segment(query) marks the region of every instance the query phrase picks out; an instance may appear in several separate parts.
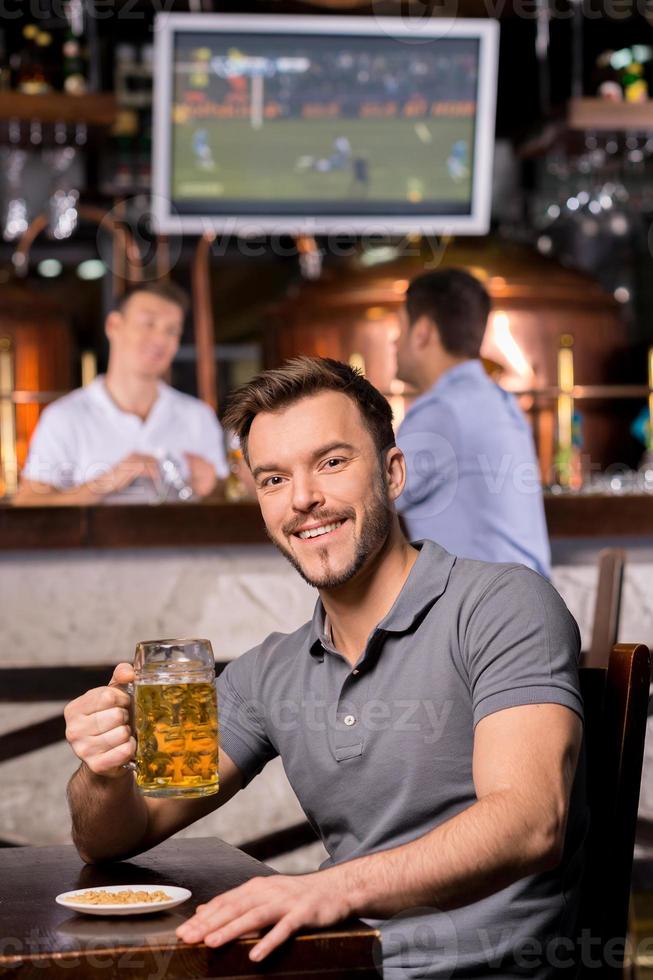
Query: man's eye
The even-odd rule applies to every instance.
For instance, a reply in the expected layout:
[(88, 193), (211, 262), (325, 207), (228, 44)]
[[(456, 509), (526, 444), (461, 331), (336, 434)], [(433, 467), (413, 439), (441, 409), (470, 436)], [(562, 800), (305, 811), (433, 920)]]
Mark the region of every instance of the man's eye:
[(334, 468), (339, 465), (344, 461), (342, 458), (329, 458), (325, 463), (326, 468)]
[(272, 476), (263, 480), (261, 485), (262, 487), (271, 486), (277, 486), (280, 484), (272, 481), (282, 481), (282, 478), (279, 476)]

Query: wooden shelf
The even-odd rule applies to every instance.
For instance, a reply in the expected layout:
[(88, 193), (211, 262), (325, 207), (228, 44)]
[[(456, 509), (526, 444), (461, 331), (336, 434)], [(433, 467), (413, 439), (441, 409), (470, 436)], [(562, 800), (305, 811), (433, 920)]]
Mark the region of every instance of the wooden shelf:
[(0, 92), (0, 120), (38, 121), (44, 123), (84, 124), (97, 127), (108, 127), (113, 125), (117, 117), (118, 108), (114, 93), (100, 93), (75, 96), (60, 92), (53, 92), (41, 95), (32, 95), (16, 92)]
[(516, 397), (525, 396), (547, 400), (554, 400), (562, 394), (570, 394), (575, 401), (586, 400), (637, 399), (648, 398), (652, 391), (647, 386), (630, 384), (618, 385), (607, 384), (605, 385), (575, 385), (570, 391), (566, 392), (555, 386), (527, 389), (507, 390)]
[(615, 102), (597, 98), (577, 98), (569, 101), (567, 115), (567, 129), (577, 131), (608, 131), (612, 132), (653, 131), (653, 100), (639, 103)]
[(621, 134), (632, 133), (653, 133), (653, 99), (642, 103), (614, 102), (597, 98), (578, 98), (570, 100), (567, 104), (565, 114), (542, 123), (531, 136), (522, 141), (518, 149), (518, 154), (521, 159), (532, 159), (544, 155), (557, 145), (566, 145), (571, 154), (583, 152), (582, 134), (588, 132)]

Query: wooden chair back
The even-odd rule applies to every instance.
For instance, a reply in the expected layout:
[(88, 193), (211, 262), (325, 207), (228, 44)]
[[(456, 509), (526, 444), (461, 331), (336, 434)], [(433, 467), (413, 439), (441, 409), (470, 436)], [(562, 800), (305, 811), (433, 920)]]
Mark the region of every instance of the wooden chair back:
[[(585, 746), (587, 765), (587, 786), (590, 822), (586, 870), (580, 906), (579, 936), (591, 937), (593, 956), (586, 956), (579, 977), (617, 978), (622, 976), (623, 942), (627, 935), (629, 896), (649, 696), (650, 660), (648, 647), (640, 644), (617, 644), (613, 648), (606, 668), (586, 667), (580, 669), (580, 682), (585, 711)], [(598, 972), (593, 957), (600, 949), (607, 960)]]
[(599, 555), (599, 568), (592, 634), (590, 649), (583, 657), (583, 667), (607, 667), (611, 651), (618, 639), (624, 569), (626, 556), (622, 548), (603, 549)]

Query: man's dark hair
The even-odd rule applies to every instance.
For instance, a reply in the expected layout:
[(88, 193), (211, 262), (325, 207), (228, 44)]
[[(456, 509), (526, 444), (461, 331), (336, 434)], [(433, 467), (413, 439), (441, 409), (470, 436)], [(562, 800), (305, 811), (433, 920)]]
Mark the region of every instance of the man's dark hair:
[(185, 290), (170, 280), (156, 280), (137, 284), (131, 287), (126, 294), (117, 301), (115, 308), (118, 312), (123, 312), (128, 301), (134, 296), (141, 293), (155, 296), (161, 299), (174, 304), (181, 308), (185, 317), (190, 309), (190, 302), (189, 297)]
[(462, 269), (452, 268), (438, 270), (421, 275), (411, 282), (406, 293), (406, 311), (411, 325), (422, 316), (428, 317), (435, 325), (443, 347), (450, 354), (471, 358), (478, 358), (491, 306), (490, 296), (478, 279)]
[(392, 410), (387, 400), (358, 370), (338, 361), (328, 358), (302, 356), (289, 360), (281, 368), (264, 371), (231, 394), (223, 421), (225, 428), (231, 430), (238, 436), (245, 459), (249, 462), (247, 446), (249, 432), (253, 421), (257, 414), (281, 409), (306, 397), (326, 391), (340, 391), (357, 405), (365, 425), (370, 433), (379, 454), (394, 446), (395, 440), (392, 424)]

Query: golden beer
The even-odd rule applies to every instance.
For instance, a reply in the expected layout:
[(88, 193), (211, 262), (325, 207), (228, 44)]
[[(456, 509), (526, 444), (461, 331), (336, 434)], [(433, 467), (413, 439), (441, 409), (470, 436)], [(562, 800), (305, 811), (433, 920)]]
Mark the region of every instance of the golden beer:
[(175, 683), (141, 682), (136, 683), (134, 692), (135, 726), (137, 736), (136, 783), (144, 795), (198, 797), (216, 793), (219, 787), (218, 770), (218, 719), (215, 684), (206, 681)]

